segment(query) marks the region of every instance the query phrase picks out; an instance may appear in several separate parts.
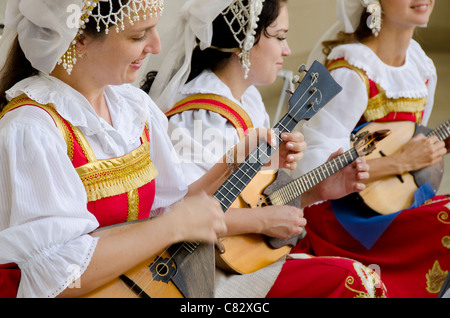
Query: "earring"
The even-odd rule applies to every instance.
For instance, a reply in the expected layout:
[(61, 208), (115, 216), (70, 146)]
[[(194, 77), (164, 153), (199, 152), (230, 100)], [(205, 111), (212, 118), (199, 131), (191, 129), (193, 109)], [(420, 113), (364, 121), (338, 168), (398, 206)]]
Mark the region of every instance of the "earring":
[(62, 65), (70, 76), (73, 69), (73, 68), (77, 61), (76, 52), (76, 46), (77, 40), (73, 40), (69, 48), (59, 60), (57, 65)]
[(379, 0), (364, 0), (364, 3), (367, 7), (367, 12), (371, 14), (367, 20), (367, 25), (372, 31), (372, 32), (376, 38), (377, 37), (381, 29), (381, 25), (382, 21), (381, 15), (382, 11), (381, 6)]

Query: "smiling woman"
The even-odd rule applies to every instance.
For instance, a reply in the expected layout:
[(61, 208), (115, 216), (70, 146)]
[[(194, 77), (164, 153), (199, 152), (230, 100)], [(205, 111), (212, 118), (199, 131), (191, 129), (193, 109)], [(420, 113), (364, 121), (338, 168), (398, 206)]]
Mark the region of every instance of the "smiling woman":
[[(171, 39), (171, 46), (161, 65), (149, 94), (166, 113), (169, 118), (169, 132), (175, 149), (180, 156), (188, 182), (194, 183), (210, 169), (212, 164), (226, 153), (230, 169), (235, 169), (242, 161), (234, 160), (234, 148), (227, 148), (236, 144), (254, 129), (269, 129), (269, 118), (256, 85), (268, 85), (273, 83), (283, 65), (284, 58), (292, 54), (286, 38), (290, 27), (287, 0), (189, 0), (178, 10), (182, 20), (165, 34)], [(227, 228), (223, 242), (236, 238), (244, 241), (225, 249), (225, 255), (218, 256), (220, 267), (216, 274), (216, 295), (223, 297), (352, 297), (359, 293), (367, 297), (386, 296), (382, 285), (372, 284), (378, 280), (378, 276), (365, 266), (350, 259), (314, 258), (302, 254), (303, 259), (284, 258), (290, 247), (275, 249), (265, 245), (269, 251), (277, 251), (268, 261), (257, 262), (267, 256), (253, 245), (243, 253), (235, 252), (245, 246), (245, 241), (254, 237), (264, 246), (267, 236), (278, 239), (292, 238), (289, 244), (295, 244), (302, 236), (305, 222), (300, 204), (283, 206), (250, 204), (243, 193), (225, 213)], [(308, 205), (323, 197), (344, 195), (349, 191), (355, 191), (366, 174), (364, 162), (360, 162), (325, 182), (323, 187), (314, 188), (302, 195), (301, 205)], [(283, 141), (280, 150), (279, 165), (272, 165), (273, 169), (281, 168), (294, 169), (305, 148), (302, 134), (286, 132), (279, 136)], [(251, 196), (263, 191), (259, 183), (255, 188), (250, 185), (244, 190)], [(258, 173), (257, 177), (272, 176), (273, 170)], [(226, 270), (246, 275), (225, 275)], [(229, 255), (241, 254), (234, 261)], [(334, 194), (327, 189), (339, 189)], [(238, 263), (253, 264), (240, 267)], [(231, 262), (224, 266), (223, 259)]]
[[(442, 172), (442, 160), (449, 147), (444, 141), (448, 136), (445, 123), (440, 128), (445, 133), (438, 137), (422, 126), (428, 125), (435, 106), (435, 92), (437, 85), (437, 71), (434, 63), (413, 36), (418, 29), (429, 23), (436, 0), (337, 0), (337, 9), (339, 21), (323, 35), (311, 57), (324, 62), (333, 76), (343, 88), (342, 92), (309, 121), (300, 126), (309, 146), (295, 175), (302, 175), (325, 161), (337, 145), (349, 150), (352, 140), (348, 137), (360, 130), (390, 128), (392, 132), (384, 144), (377, 145), (377, 150), (366, 159), (370, 167), (370, 177), (367, 181), (367, 188), (359, 195), (352, 195), (340, 200), (330, 200), (304, 210), (308, 220), (306, 237), (296, 249), (300, 252), (314, 252), (317, 256), (333, 254), (357, 259), (364, 263), (378, 265), (385, 284), (393, 297), (436, 297), (450, 267), (450, 255), (447, 240), (450, 224), (441, 218), (448, 215), (450, 204), (450, 195), (436, 195)], [(402, 141), (393, 136), (397, 133), (406, 139)], [(449, 118), (439, 118), (439, 125)], [(417, 170), (426, 174), (419, 178)], [(405, 129), (401, 125), (411, 126), (411, 130)]]
[[(146, 54), (160, 52), (160, 43), (156, 25), (163, 8), (163, 0), (11, 0), (7, 2), (6, 30), (0, 44), (0, 56), (7, 56), (5, 64), (1, 65), (0, 166), (0, 297), (53, 297), (81, 296), (107, 283), (119, 280), (119, 276), (177, 242), (214, 242), (226, 228), (222, 213), (216, 201), (204, 194), (215, 190), (213, 179), (220, 183), (230, 174), (225, 164), (217, 164), (205, 185), (192, 189), (185, 183), (179, 163), (171, 160), (172, 146), (167, 134), (167, 119), (146, 93), (128, 84), (133, 82)], [(78, 17), (80, 28), (70, 28), (66, 20), (74, 13), (67, 8), (83, 4)], [(139, 220), (144, 220), (110, 231), (91, 233), (98, 228)], [(122, 296), (138, 296), (128, 288)]]
[[(110, 9), (100, 2), (98, 8), (98, 13), (90, 16), (92, 23), (83, 24), (82, 32), (79, 32), (71, 48), (67, 51), (51, 74), (65, 82), (75, 89), (83, 93), (90, 102), (97, 114), (108, 122), (112, 124), (107, 105), (103, 97), (102, 88), (108, 85), (118, 85), (135, 82), (143, 60), (149, 53), (156, 54), (160, 52), (160, 42), (156, 27), (159, 17), (158, 11), (162, 9), (157, 1), (155, 5), (139, 9), (134, 13), (130, 12), (130, 8), (125, 6), (117, 11), (113, 16), (122, 16), (119, 21), (109, 21), (105, 15)], [(112, 32), (109, 32), (109, 23), (115, 26)], [(117, 25), (121, 25), (120, 32)], [(134, 15), (132, 19), (127, 17)], [(108, 66), (116, 65), (112, 68)]]

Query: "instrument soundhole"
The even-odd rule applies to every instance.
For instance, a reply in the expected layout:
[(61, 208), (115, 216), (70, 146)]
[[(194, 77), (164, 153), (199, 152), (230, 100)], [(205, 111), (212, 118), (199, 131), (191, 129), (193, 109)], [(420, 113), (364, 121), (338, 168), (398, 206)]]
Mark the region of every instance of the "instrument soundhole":
[(173, 276), (175, 275), (176, 271), (176, 267), (172, 259), (160, 257), (148, 266), (149, 269), (152, 274), (154, 280), (163, 282), (168, 283)]
[(165, 264), (158, 264), (156, 268), (156, 272), (161, 276), (164, 276), (168, 274), (169, 273), (169, 269), (167, 265)]

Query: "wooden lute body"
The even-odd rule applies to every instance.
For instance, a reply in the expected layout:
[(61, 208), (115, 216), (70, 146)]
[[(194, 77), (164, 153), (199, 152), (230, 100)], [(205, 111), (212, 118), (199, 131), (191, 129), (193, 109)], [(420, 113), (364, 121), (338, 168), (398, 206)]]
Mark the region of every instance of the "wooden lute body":
[[(311, 188), (345, 167), (361, 156), (367, 155), (375, 150), (375, 145), (389, 134), (389, 130), (382, 130), (369, 133), (363, 133), (358, 136), (353, 148), (294, 180), (283, 170), (260, 171), (247, 186), (231, 207), (244, 209), (241, 213), (245, 213), (245, 208), (255, 208), (270, 205), (292, 205), (300, 208), (300, 196)], [(292, 247), (296, 245), (300, 237), (294, 236), (284, 240), (265, 236), (260, 234), (248, 234), (225, 237), (221, 239), (225, 252), (216, 254), (217, 266), (229, 272), (244, 274), (253, 272), (274, 263), (279, 259), (289, 253)]]
[[(367, 183), (366, 189), (359, 193), (365, 204), (373, 210), (381, 214), (391, 214), (410, 207), (414, 201), (414, 192), (421, 186), (428, 181), (436, 193), (441, 183), (444, 169), (444, 162), (442, 162), (417, 171), (407, 172), (400, 175), (386, 177), (368, 184)], [(360, 131), (365, 131), (369, 132), (381, 129), (387, 129), (391, 130), (391, 134), (377, 145), (377, 150), (366, 156), (369, 159), (379, 158), (390, 155), (398, 151), (412, 138), (417, 134), (422, 133), (426, 136), (437, 135), (439, 140), (446, 140), (450, 135), (450, 120), (447, 121), (434, 130), (428, 128), (409, 121), (378, 123), (371, 123), (363, 127)]]

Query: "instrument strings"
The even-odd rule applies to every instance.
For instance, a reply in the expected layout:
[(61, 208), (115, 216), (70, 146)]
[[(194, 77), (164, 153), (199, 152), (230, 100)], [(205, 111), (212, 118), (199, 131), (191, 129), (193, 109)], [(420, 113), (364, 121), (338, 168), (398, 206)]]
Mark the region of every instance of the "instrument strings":
[[(310, 102), (316, 93), (320, 93), (320, 89), (312, 90), (310, 89), (317, 83), (319, 75), (318, 73), (314, 73), (311, 77), (311, 81), (308, 88), (303, 91), (303, 93), (291, 107), (291, 108), (296, 108), (298, 104), (304, 97), (307, 92), (313, 92), (300, 107), (296, 111), (293, 116), (284, 116), (280, 121), (275, 127), (280, 126), (285, 130), (283, 131), (289, 131), (288, 126), (294, 122), (293, 118), (295, 118), (303, 109), (308, 103), (312, 106), (314, 105), (314, 102)], [(236, 174), (240, 172), (247, 176), (242, 165), (239, 165), (236, 170), (233, 174), (240, 182), (246, 185)], [(224, 199), (228, 200), (228, 206), (223, 202), (220, 199), (219, 202), (225, 210), (234, 202), (230, 202), (226, 196), (222, 194), (219, 188), (219, 193), (221, 193)], [(251, 153), (248, 157), (252, 156), (258, 163), (262, 164), (259, 158), (254, 157)], [(268, 146), (265, 142), (262, 146), (266, 145), (266, 149), (262, 149), (264, 154), (267, 152)], [(281, 134), (277, 134), (278, 142), (282, 142), (280, 135)], [(284, 119), (288, 119), (287, 123), (283, 123)], [(232, 193), (231, 189), (227, 189), (228, 193)], [(278, 146), (272, 148), (274, 151)], [(243, 190), (236, 187), (235, 188), (239, 190)], [(228, 182), (234, 185), (231, 181)]]
[[(162, 258), (162, 254), (166, 253), (170, 247), (169, 245), (163, 252), (162, 252), (156, 257), (152, 264), (150, 264), (149, 268), (149, 272), (147, 272), (141, 275), (141, 276), (137, 281), (133, 282), (133, 284), (127, 292), (132, 293), (134, 288), (135, 288), (142, 279), (147, 275), (152, 275), (152, 278), (144, 287), (140, 288), (142, 292), (137, 293), (137, 296), (141, 296), (142, 293), (148, 288), (150, 284), (154, 282), (155, 278), (159, 277), (158, 269), (154, 271), (154, 275), (150, 274), (152, 273), (152, 269), (154, 269), (154, 266), (157, 266)], [(163, 265), (166, 266), (171, 263), (173, 259), (180, 251), (183, 247), (184, 247), (185, 243), (183, 243), (172, 253), (168, 253), (170, 256)], [(173, 275), (169, 277), (170, 280)]]
[[(283, 125), (280, 121), (278, 125), (282, 126), (287, 132), (288, 130), (284, 125), (290, 125), (293, 121), (293, 120), (297, 115), (305, 106), (308, 103), (318, 90), (312, 92), (311, 96), (309, 96), (302, 106), (296, 110), (295, 114), (288, 119), (288, 122)], [(174, 256), (180, 252), (183, 247), (184, 249), (186, 243), (182, 243), (173, 253), (169, 253), (170, 256), (164, 264), (166, 266), (173, 261)], [(159, 276), (158, 270), (156, 269), (152, 278), (141, 290), (142, 291), (138, 293), (138, 297), (147, 289), (149, 285), (155, 281), (155, 278)], [(135, 281), (129, 290), (129, 292), (133, 292), (134, 287), (136, 287), (141, 280), (147, 275), (152, 273), (145, 272), (136, 282)], [(318, 72), (312, 75), (312, 80), (308, 88), (311, 88), (317, 82), (318, 76)], [(157, 266), (159, 261), (162, 257), (158, 255), (153, 262), (149, 267), (149, 271), (151, 272), (152, 266)], [(305, 95), (308, 90), (305, 90), (301, 96), (292, 107), (297, 107), (297, 105), (300, 101)], [(161, 253), (163, 254), (168, 251), (169, 247), (168, 247)], [(280, 141), (281, 141), (281, 137), (277, 136)], [(173, 273), (169, 278), (173, 277)], [(311, 103), (312, 107), (314, 103)], [(198, 245), (193, 248), (195, 249)], [(271, 147), (275, 149), (275, 147)], [(189, 252), (192, 253), (193, 251)]]

